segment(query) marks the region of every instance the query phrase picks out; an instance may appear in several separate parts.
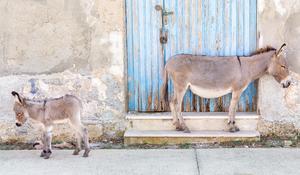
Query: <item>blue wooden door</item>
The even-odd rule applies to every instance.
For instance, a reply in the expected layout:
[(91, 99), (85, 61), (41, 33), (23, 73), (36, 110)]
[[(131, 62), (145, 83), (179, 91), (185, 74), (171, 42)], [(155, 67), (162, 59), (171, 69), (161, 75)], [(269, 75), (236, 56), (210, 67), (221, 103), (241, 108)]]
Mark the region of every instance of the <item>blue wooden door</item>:
[[(128, 107), (129, 111), (139, 111), (143, 112), (160, 111), (161, 107), (159, 102), (163, 68), (166, 61), (173, 55), (181, 53), (186, 53), (215, 56), (244, 55), (248, 55), (256, 49), (256, 0), (141, 0), (126, 0), (127, 45), (128, 71)], [(214, 99), (205, 99), (194, 95), (188, 90), (184, 99), (183, 111), (190, 111), (206, 112), (211, 111), (227, 111), (230, 103), (231, 95), (226, 96)], [(239, 104), (238, 111), (256, 111), (256, 83), (252, 83), (242, 95)], [(172, 95), (172, 83), (169, 81), (169, 99)]]

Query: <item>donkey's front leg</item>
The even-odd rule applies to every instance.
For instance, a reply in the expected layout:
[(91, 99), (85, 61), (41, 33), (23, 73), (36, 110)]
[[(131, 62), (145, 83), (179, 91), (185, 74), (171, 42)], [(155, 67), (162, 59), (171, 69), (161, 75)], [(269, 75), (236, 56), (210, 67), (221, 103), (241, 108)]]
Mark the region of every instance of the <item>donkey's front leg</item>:
[(82, 140), (81, 133), (77, 131), (76, 135), (76, 139), (77, 143), (74, 152), (73, 150), (73, 155), (78, 155), (81, 150), (81, 144)]
[(43, 152), (43, 157), (46, 159), (48, 159), (52, 153), (51, 149), (52, 133), (52, 126), (47, 126), (45, 129), (44, 134), (44, 138), (45, 146)]
[(236, 125), (235, 118), (236, 111), (236, 107), (238, 103), (241, 93), (240, 91), (233, 91), (232, 94), (232, 98), (230, 103), (229, 112), (229, 118), (227, 126), (229, 128), (225, 129), (230, 132), (235, 132), (239, 131), (239, 129)]
[(174, 103), (176, 99), (175, 98), (175, 97), (171, 100), (170, 105), (171, 114), (173, 118), (173, 124), (176, 128), (177, 131), (182, 130), (180, 125), (179, 123), (179, 119), (178, 121), (177, 115), (175, 110), (175, 106)]
[(47, 151), (46, 150), (46, 133), (47, 132), (43, 131), (42, 138), (43, 149), (40, 155), (40, 157), (44, 157)]

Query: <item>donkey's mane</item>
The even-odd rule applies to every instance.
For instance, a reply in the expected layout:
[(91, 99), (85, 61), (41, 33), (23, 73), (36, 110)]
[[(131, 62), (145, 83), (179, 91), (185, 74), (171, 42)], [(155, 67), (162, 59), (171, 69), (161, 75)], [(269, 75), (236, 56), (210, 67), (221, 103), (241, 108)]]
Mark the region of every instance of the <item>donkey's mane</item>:
[(258, 49), (250, 54), (250, 56), (258, 55), (263, 53), (276, 50), (276, 49), (270, 46), (266, 46), (266, 47)]

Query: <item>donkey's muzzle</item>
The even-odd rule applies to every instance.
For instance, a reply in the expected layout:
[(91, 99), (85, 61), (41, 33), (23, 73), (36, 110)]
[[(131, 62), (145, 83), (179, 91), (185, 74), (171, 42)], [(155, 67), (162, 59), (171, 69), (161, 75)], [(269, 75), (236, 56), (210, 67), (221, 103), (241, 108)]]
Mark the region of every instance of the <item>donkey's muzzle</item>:
[(16, 126), (19, 127), (22, 125), (20, 123), (16, 123)]
[(283, 88), (288, 88), (291, 84), (291, 82), (289, 81), (285, 82), (287, 83), (282, 84)]

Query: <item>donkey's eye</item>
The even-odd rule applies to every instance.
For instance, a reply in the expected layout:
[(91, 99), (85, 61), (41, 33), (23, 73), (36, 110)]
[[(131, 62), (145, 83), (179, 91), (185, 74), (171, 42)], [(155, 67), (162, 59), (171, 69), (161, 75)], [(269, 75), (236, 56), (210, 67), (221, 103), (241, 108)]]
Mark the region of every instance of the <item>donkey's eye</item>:
[(281, 65), (281, 67), (285, 69), (286, 67), (287, 66)]

